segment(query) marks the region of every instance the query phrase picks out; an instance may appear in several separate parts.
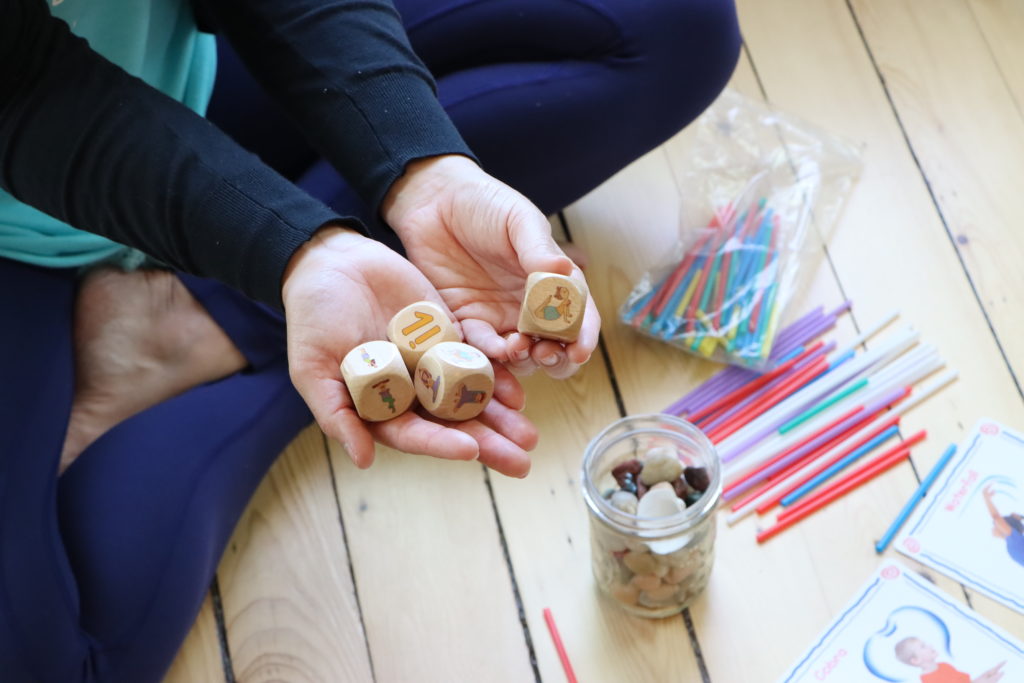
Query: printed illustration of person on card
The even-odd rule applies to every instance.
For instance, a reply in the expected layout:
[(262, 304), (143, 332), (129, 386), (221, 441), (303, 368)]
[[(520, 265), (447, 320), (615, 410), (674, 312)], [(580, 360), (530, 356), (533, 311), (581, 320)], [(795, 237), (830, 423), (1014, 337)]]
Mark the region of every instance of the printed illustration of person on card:
[(920, 678), (921, 683), (996, 683), (1002, 679), (1003, 675), (1002, 668), (1006, 665), (1005, 661), (999, 663), (975, 678), (955, 668), (947, 662), (939, 662), (939, 655), (936, 649), (923, 640), (913, 635), (902, 639), (895, 645), (895, 653), (898, 660), (907, 665), (919, 668), (922, 672)]
[(1024, 567), (1024, 515), (1017, 513), (1002, 515), (994, 502), (996, 491), (989, 485), (984, 488), (983, 493), (985, 504), (993, 523), (992, 530), (993, 536), (1005, 540), (1007, 552), (1011, 558), (1020, 565)]

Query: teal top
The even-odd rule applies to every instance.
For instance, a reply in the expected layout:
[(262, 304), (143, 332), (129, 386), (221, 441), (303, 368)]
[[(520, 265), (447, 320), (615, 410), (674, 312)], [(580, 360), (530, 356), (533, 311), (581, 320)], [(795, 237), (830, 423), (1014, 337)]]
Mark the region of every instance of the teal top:
[[(92, 49), (120, 67), (200, 114), (204, 114), (212, 92), (216, 67), (215, 38), (198, 30), (190, 4), (182, 0), (51, 0), (51, 13), (68, 23), (74, 33), (88, 41)], [(127, 266), (136, 265), (144, 259), (140, 252), (98, 235), (76, 229), (22, 203), (0, 189), (0, 256), (45, 267), (75, 267), (107, 260), (119, 262)]]

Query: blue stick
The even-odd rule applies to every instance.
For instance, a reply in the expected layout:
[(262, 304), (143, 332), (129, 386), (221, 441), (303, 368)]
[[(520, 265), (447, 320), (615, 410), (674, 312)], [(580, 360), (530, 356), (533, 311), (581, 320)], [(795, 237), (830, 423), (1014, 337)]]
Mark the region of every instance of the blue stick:
[(908, 518), (917, 504), (925, 495), (927, 491), (957, 451), (956, 444), (951, 444), (946, 450), (905, 505), (883, 536), (875, 545), (876, 552), (881, 553), (885, 550), (895, 535)]
[(866, 443), (832, 465), (780, 500), (780, 504), (785, 507), (790, 505), (802, 497), (834, 475), (885, 441), (898, 433), (898, 427), (893, 425)]

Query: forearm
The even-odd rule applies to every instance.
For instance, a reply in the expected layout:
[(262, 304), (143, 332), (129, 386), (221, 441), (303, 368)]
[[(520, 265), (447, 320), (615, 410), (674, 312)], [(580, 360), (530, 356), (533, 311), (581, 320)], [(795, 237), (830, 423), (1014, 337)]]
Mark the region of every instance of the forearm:
[(289, 257), (317, 228), (338, 217), (242, 150), (208, 122), (102, 58), (70, 32), (66, 24), (51, 17), (40, 0), (12, 0), (0, 31), (0, 134), (0, 185), (20, 200), (70, 224), (130, 245), (187, 272), (217, 278), (260, 300), (279, 305), (281, 276)]
[(412, 50), (393, 4), (385, 0), (196, 0), (196, 5), (210, 24), (226, 35), (254, 75), (306, 131), (311, 143), (346, 177), (368, 205), (377, 210), (387, 190), (412, 160), (452, 153), (472, 155), (436, 98), (432, 76)]
[(988, 494), (983, 491), (983, 497), (987, 510), (994, 521), (1003, 522), (1002, 516)]

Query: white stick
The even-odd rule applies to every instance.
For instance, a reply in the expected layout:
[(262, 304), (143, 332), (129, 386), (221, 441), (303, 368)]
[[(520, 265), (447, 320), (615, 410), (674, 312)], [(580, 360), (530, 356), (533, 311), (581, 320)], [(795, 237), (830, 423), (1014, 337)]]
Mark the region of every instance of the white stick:
[(826, 395), (860, 374), (886, 356), (897, 351), (901, 353), (915, 345), (919, 338), (919, 333), (909, 330), (902, 335), (856, 358), (832, 372), (800, 390), (757, 418), (717, 445), (718, 450), (722, 457), (734, 457), (742, 452), (738, 447), (745, 444), (754, 435), (764, 430), (766, 426), (772, 423), (791, 419), (822, 396)]
[(793, 474), (767, 489), (760, 495), (728, 516), (726, 520), (729, 525), (733, 525), (755, 511), (757, 507), (767, 500), (805, 476), (821, 462), (840, 452), (876, 428), (885, 421), (906, 413), (956, 379), (959, 373), (952, 370), (941, 375), (934, 381), (908, 400), (893, 407), (891, 411), (882, 414), (828, 451), (815, 458)]
[(886, 371), (885, 375), (868, 378), (867, 392), (858, 392), (845, 398), (792, 433), (785, 435), (776, 435), (745, 454), (742, 459), (729, 462), (723, 470), (723, 479), (727, 485), (757, 468), (767, 461), (806, 438), (826, 424), (848, 411), (854, 402), (864, 405), (868, 405), (882, 398), (896, 389), (913, 385), (942, 367), (944, 363), (933, 349), (924, 348), (914, 350), (907, 358)]

